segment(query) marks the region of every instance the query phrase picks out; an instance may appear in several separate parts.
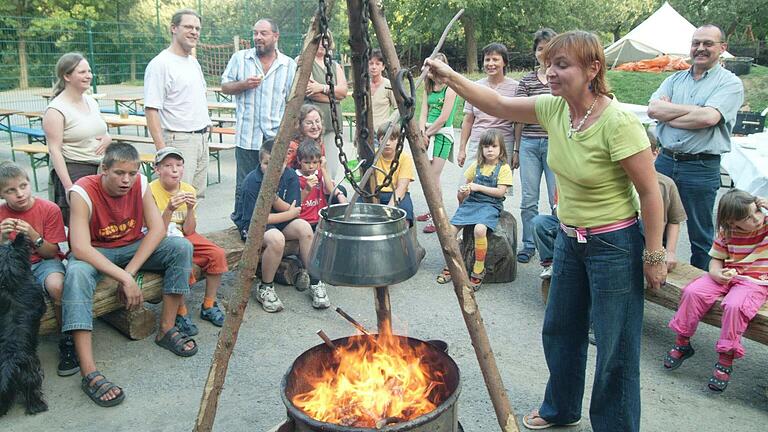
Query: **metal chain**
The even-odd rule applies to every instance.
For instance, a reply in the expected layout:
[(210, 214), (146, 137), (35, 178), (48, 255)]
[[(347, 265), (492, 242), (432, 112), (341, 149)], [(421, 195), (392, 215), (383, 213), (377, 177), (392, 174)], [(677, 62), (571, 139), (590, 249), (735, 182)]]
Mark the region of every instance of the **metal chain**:
[[(343, 142), (342, 129), (338, 119), (338, 106), (335, 98), (334, 67), (333, 60), (330, 50), (330, 39), (328, 35), (328, 20), (325, 0), (319, 0), (320, 20), (319, 27), (321, 38), (321, 44), (325, 48), (324, 63), (326, 70), (325, 79), (328, 86), (328, 94), (331, 113), (331, 120), (334, 132), (334, 141), (339, 151), (339, 160), (345, 172), (345, 176), (354, 190), (362, 197), (369, 198), (378, 195), (382, 189), (391, 185), (393, 176), (399, 166), (399, 157), (402, 152), (405, 134), (405, 125), (413, 116), (413, 97), (410, 101), (410, 107), (406, 104), (407, 112), (401, 123), (401, 132), (396, 151), (395, 157), (386, 176), (373, 192), (368, 192), (354, 179), (353, 172), (348, 166), (348, 159), (343, 149)], [(360, 78), (364, 84), (369, 81), (368, 66), (371, 50), (371, 41), (368, 29), (370, 20), (368, 4), (368, 0), (362, 0), (361, 11), (361, 30), (365, 43), (361, 58), (362, 68)], [(360, 96), (362, 100), (361, 115), (356, 125), (359, 139), (363, 142), (367, 143), (371, 133), (368, 123), (368, 108), (370, 104), (370, 95), (364, 86)], [(413, 93), (413, 78), (409, 74), (412, 95)]]

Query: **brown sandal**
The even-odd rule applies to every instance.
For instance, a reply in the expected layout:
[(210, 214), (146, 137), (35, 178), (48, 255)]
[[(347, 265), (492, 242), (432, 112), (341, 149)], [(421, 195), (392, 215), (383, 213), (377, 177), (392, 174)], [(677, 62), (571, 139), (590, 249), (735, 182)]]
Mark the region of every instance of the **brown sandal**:
[(475, 291), (479, 290), (479, 289), (486, 274), (485, 270), (482, 271), (482, 272), (478, 274), (473, 272), (471, 272), (470, 279), (470, 285)]

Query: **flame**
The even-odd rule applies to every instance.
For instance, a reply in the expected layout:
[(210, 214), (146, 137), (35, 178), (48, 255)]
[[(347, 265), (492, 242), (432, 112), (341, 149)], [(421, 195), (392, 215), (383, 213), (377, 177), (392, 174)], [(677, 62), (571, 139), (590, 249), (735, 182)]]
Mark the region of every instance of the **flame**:
[(441, 371), (431, 367), (427, 359), (434, 355), (426, 345), (411, 346), (405, 338), (390, 335), (352, 336), (346, 346), (339, 346), (333, 353), (333, 361), (301, 373), (300, 379), (309, 384), (312, 390), (293, 396), (292, 403), (317, 421), (356, 427), (381, 427), (386, 424), (407, 421), (433, 411), (449, 394)]

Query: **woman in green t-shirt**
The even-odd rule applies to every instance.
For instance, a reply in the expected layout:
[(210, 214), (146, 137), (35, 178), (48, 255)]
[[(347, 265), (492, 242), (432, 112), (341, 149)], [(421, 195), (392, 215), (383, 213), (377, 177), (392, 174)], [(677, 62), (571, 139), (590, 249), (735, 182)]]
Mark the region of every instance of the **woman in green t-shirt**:
[[(543, 53), (551, 95), (506, 98), (461, 76), (442, 62), (428, 59), (425, 63), (434, 79), (444, 82), (470, 103), (486, 113), (515, 122), (541, 124), (549, 135), (548, 164), (555, 173), (559, 194), (558, 216), (561, 222), (555, 246), (553, 272), (542, 332), (542, 339), (550, 375), (542, 406), (524, 417), (523, 424), (530, 429), (542, 429), (550, 426), (575, 424), (580, 421), (583, 396), (590, 316), (593, 322), (597, 344), (597, 360), (590, 411), (590, 420), (594, 431), (638, 431), (640, 422), (639, 362), (644, 293), (643, 274), (652, 289), (658, 289), (666, 279), (665, 254), (662, 244), (662, 202), (647, 138), (642, 126), (633, 114), (623, 110), (607, 88), (603, 49), (596, 35), (574, 30), (554, 37)], [(644, 237), (637, 220), (642, 209)]]

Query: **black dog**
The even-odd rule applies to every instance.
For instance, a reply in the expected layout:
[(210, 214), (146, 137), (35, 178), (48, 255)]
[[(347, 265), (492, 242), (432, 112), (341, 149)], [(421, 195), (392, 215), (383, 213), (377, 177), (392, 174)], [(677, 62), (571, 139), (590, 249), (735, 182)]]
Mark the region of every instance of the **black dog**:
[(25, 407), (27, 414), (36, 414), (47, 410), (48, 406), (43, 399), (42, 391), (43, 371), (37, 353), (38, 334), (41, 316), (45, 313), (45, 302), (43, 292), (39, 284), (34, 279), (29, 261), (30, 249), (25, 236), (20, 233), (12, 243), (0, 244), (0, 416), (6, 415), (18, 394)]

